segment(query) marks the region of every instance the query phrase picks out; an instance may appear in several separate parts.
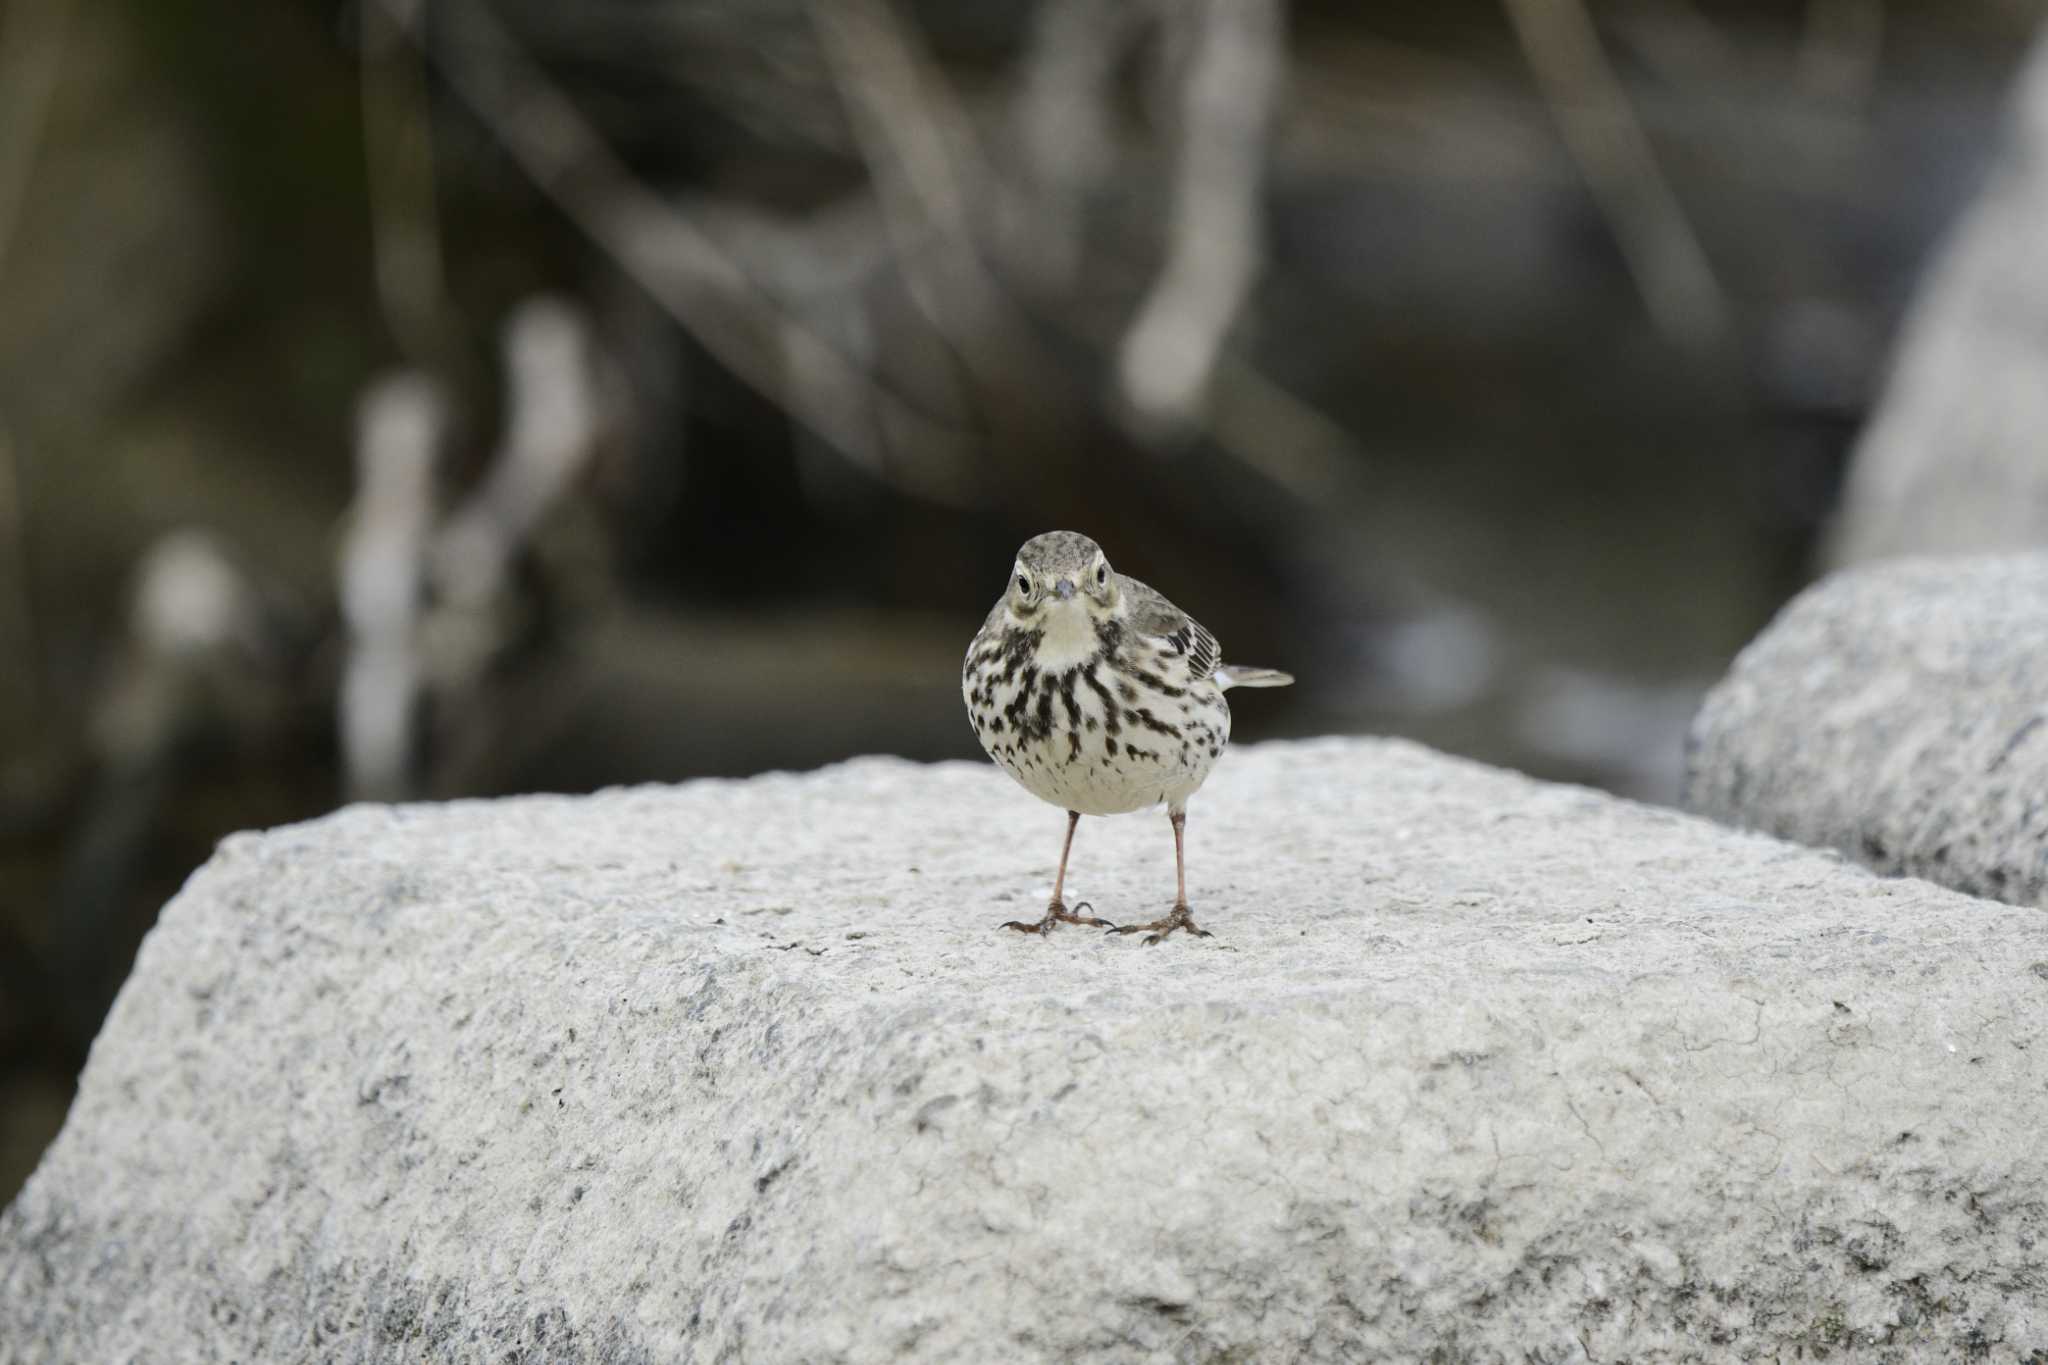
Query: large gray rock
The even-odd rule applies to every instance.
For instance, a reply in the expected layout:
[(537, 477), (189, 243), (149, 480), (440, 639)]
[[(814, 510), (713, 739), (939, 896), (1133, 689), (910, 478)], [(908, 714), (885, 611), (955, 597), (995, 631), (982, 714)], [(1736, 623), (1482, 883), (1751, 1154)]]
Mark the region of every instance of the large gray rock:
[(2003, 146), (1983, 190), (1951, 235), (1918, 292), (1884, 396), (1854, 455), (1829, 553), (1836, 564), (1923, 553), (1963, 553), (2048, 547), (2048, 250), (2048, 37), (2037, 45), (2014, 93)]
[[(2048, 917), (1868, 873), (1824, 854), (1387, 743), (1327, 741), (1233, 752), (1192, 810), (1191, 873), (1209, 939), (1153, 947), (1073, 929), (1042, 942), (994, 928), (1044, 896), (1062, 821), (987, 767), (867, 760), (812, 775), (427, 808), (357, 808), (309, 825), (231, 839), (167, 909), (95, 1048), (67, 1128), (0, 1227), (0, 1341), (10, 1362), (236, 1360), (629, 1361), (712, 1360), (1786, 1359), (1855, 1346), (1858, 1359), (2016, 1358), (2048, 1347)], [(1112, 919), (1155, 913), (1171, 889), (1165, 820), (1084, 821), (1074, 882)]]
[(1715, 819), (1842, 852), (1886, 873), (1905, 873), (2016, 904), (2048, 907), (2048, 554), (1903, 561), (1835, 575), (1797, 598), (1743, 653), (1703, 705), (1691, 729), (1686, 805)]

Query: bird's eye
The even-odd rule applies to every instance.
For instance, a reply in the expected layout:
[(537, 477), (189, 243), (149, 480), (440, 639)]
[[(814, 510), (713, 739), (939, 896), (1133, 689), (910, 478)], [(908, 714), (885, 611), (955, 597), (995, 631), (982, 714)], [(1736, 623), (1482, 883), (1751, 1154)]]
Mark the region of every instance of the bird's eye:
[(1096, 579), (1099, 586), (1106, 585), (1108, 577), (1108, 570), (1106, 564), (1099, 564), (1096, 573)]
[(1020, 594), (1029, 595), (1030, 589), (1030, 583), (1028, 578), (1024, 575), (1020, 574), (1016, 579), (1016, 583)]

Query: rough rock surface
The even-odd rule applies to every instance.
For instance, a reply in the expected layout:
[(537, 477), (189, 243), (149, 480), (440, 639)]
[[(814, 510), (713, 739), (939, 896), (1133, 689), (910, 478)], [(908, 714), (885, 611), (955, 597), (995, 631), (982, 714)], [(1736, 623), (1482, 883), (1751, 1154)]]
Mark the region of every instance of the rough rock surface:
[(2048, 254), (2040, 246), (2048, 225), (2048, 37), (2038, 42), (2014, 93), (2002, 147), (1983, 189), (1952, 233), (1918, 291), (1886, 390), (1853, 458), (1829, 554), (1838, 565), (1903, 555), (2028, 549), (2048, 545), (2048, 459), (2042, 459), (2043, 434), (2048, 427)]
[(1799, 597), (1744, 651), (1700, 709), (1690, 736), (1686, 805), (1702, 814), (1813, 846), (1832, 847), (1885, 873), (1908, 874), (2011, 903), (2048, 907), (2048, 657), (2041, 645), (2048, 616), (2048, 554), (1901, 561), (1836, 575)]
[[(0, 1227), (0, 1340), (10, 1361), (1325, 1360), (1563, 1360), (2025, 1358), (2048, 1343), (2048, 916), (1868, 872), (1823, 853), (1384, 742), (1323, 741), (1232, 752), (1190, 813), (1194, 902), (1216, 938), (1154, 946), (1072, 929), (1042, 942), (993, 927), (1041, 904), (1062, 821), (987, 767), (867, 760), (812, 775), (423, 808), (356, 808), (308, 825), (231, 839), (167, 909), (96, 1046), (65, 1131)], [(1073, 882), (1111, 919), (1156, 913), (1172, 885), (1163, 818), (1083, 822)]]

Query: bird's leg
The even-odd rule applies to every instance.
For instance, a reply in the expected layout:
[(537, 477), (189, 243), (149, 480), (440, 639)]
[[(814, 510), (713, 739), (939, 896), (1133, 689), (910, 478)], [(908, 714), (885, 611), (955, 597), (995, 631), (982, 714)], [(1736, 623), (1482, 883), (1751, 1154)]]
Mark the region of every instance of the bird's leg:
[(1176, 852), (1177, 894), (1175, 903), (1168, 916), (1150, 923), (1116, 927), (1109, 932), (1120, 934), (1143, 933), (1149, 934), (1143, 941), (1147, 946), (1157, 944), (1176, 930), (1184, 930), (1194, 937), (1211, 937), (1210, 933), (1199, 928), (1193, 920), (1186, 896), (1184, 858), (1184, 835), (1185, 811), (1169, 809), (1169, 816), (1175, 836)]
[(1046, 934), (1059, 922), (1065, 922), (1100, 927), (1108, 927), (1108, 921), (1077, 913), (1092, 908), (1084, 902), (1071, 912), (1064, 906), (1062, 896), (1065, 871), (1075, 831), (1081, 815), (1076, 811), (1068, 811), (1068, 825), (1052, 897), (1045, 915), (1037, 922), (1010, 921), (1000, 926), (1027, 933)]

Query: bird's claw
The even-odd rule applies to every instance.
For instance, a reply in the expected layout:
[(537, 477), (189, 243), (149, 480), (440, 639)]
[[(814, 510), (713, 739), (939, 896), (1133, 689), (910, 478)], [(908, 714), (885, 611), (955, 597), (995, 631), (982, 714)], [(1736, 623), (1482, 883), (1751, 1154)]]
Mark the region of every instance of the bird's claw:
[(1108, 921), (1079, 913), (1093, 908), (1089, 902), (1080, 902), (1070, 911), (1062, 904), (1054, 902), (1039, 921), (1032, 924), (1014, 920), (1003, 923), (1000, 927), (1043, 936), (1049, 934), (1054, 926), (1061, 922), (1098, 927), (1108, 926)]
[(1198, 928), (1192, 919), (1190, 910), (1185, 906), (1176, 906), (1167, 918), (1149, 923), (1114, 927), (1107, 931), (1112, 934), (1125, 934), (1146, 933), (1147, 937), (1140, 941), (1146, 946), (1155, 946), (1177, 930), (1183, 930), (1193, 937), (1206, 938), (1214, 936), (1211, 932)]

